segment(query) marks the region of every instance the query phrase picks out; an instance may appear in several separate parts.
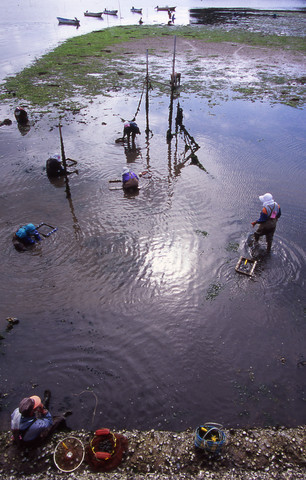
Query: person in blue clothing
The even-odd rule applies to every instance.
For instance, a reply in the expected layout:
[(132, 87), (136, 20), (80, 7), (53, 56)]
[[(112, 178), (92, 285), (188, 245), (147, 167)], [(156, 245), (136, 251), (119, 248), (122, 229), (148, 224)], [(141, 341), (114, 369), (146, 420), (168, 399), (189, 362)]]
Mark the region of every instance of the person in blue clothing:
[(133, 146), (135, 144), (135, 140), (136, 134), (141, 134), (140, 130), (136, 122), (132, 121), (129, 121), (124, 123), (123, 138), (124, 140), (126, 136), (129, 144), (130, 142), (130, 138), (132, 135), (132, 142)]
[(67, 411), (64, 415), (53, 418), (49, 410), (50, 391), (46, 390), (45, 393), (44, 403), (42, 403), (40, 397), (35, 395), (22, 399), (19, 405), (19, 407), (14, 410), (11, 416), (11, 428), (13, 435), (13, 441), (19, 446), (27, 446), (39, 444), (45, 440), (57, 428), (61, 425), (65, 427), (65, 417), (72, 413)]
[(262, 202), (263, 206), (259, 219), (250, 223), (254, 228), (257, 223), (259, 226), (254, 234), (255, 243), (257, 242), (261, 236), (265, 236), (267, 244), (267, 251), (270, 252), (272, 246), (273, 236), (276, 228), (277, 222), (281, 215), (281, 209), (279, 205), (275, 202), (271, 193), (267, 193), (259, 197), (259, 200)]
[(139, 176), (135, 173), (131, 171), (128, 167), (124, 167), (123, 169), (122, 176), (123, 189), (128, 190), (138, 189), (139, 187)]
[(24, 399), (20, 401), (19, 407), (15, 409), (11, 416), (11, 427), (15, 443), (22, 444), (28, 444), (38, 439), (52, 427), (53, 422), (51, 414), (42, 403), (40, 397), (35, 395)]
[(26, 250), (27, 247), (34, 245), (36, 241), (41, 241), (41, 238), (34, 224), (30, 223), (19, 228), (17, 232), (13, 235), (13, 243), (16, 249), (21, 251)]

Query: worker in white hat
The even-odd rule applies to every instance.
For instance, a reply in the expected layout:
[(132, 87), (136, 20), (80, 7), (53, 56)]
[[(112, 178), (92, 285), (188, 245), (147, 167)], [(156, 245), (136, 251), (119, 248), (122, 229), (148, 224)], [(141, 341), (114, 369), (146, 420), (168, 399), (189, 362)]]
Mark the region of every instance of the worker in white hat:
[(259, 226), (254, 234), (255, 241), (257, 242), (261, 236), (266, 236), (267, 246), (267, 251), (270, 252), (271, 250), (274, 232), (275, 232), (277, 222), (281, 215), (281, 209), (279, 205), (275, 202), (271, 193), (266, 193), (258, 198), (262, 202), (263, 206), (260, 216), (258, 220), (251, 223), (253, 227), (257, 224), (259, 224)]

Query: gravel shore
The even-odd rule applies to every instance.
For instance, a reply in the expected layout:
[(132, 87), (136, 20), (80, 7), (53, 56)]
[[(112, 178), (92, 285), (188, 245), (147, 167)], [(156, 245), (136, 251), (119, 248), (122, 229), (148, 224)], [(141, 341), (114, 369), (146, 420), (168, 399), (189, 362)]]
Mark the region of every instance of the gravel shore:
[(111, 472), (93, 472), (85, 460), (78, 469), (70, 473), (64, 473), (58, 470), (54, 463), (53, 454), (56, 445), (68, 436), (77, 437), (86, 446), (93, 437), (93, 432), (84, 431), (58, 432), (44, 445), (35, 449), (19, 450), (12, 444), (10, 432), (1, 432), (0, 437), (0, 480), (37, 480), (56, 479), (71, 480), (75, 479), (82, 480), (107, 479), (112, 480), (152, 480), (181, 480), (185, 479), (204, 480), (306, 480), (306, 426), (301, 426), (296, 428), (240, 429), (223, 430), (228, 437), (220, 455), (212, 455), (194, 447), (194, 430), (188, 430), (181, 432), (157, 431), (126, 431), (116, 432), (124, 435), (129, 441), (128, 451), (119, 467)]

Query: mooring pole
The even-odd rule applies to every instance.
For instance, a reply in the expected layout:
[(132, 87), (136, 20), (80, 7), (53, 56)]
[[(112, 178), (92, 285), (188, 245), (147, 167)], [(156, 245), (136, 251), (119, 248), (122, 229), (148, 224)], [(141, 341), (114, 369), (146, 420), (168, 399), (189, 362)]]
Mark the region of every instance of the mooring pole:
[(67, 170), (67, 166), (64, 148), (64, 145), (62, 136), (61, 125), (59, 121), (59, 129), (61, 148), (61, 156), (63, 164), (64, 170), (65, 181), (66, 187), (66, 197), (70, 199), (71, 195), (68, 178)]
[(170, 98), (169, 115), (169, 127), (167, 133), (167, 141), (170, 142), (172, 138), (172, 122), (173, 104), (175, 85), (175, 64), (176, 44), (176, 36), (174, 36), (174, 44), (173, 57), (172, 72), (170, 84), (171, 86), (171, 94)]
[(119, 10), (119, 17), (121, 20), (121, 14), (120, 1), (118, 0)]
[(174, 43), (173, 60), (172, 77), (171, 85), (173, 89), (174, 88), (174, 84), (175, 84), (174, 80), (175, 76), (175, 63), (176, 47), (176, 36), (174, 36)]
[(148, 137), (149, 133), (149, 83), (148, 64), (148, 48), (146, 51), (146, 134)]

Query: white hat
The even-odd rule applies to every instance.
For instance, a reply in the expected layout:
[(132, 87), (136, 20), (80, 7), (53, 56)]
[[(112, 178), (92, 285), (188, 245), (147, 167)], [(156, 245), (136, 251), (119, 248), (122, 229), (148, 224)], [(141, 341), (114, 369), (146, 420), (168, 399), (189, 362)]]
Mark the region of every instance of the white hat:
[(265, 195), (259, 196), (259, 200), (263, 203), (264, 206), (267, 205), (273, 204), (274, 202), (272, 194), (268, 193), (263, 194)]
[(125, 167), (124, 166), (122, 173), (122, 175), (126, 173), (129, 173), (130, 172), (129, 168)]

